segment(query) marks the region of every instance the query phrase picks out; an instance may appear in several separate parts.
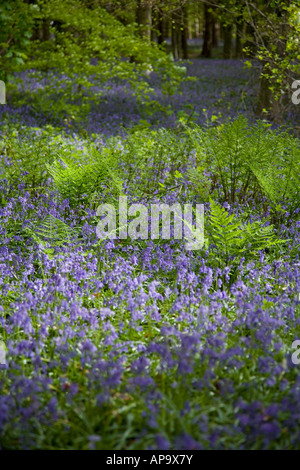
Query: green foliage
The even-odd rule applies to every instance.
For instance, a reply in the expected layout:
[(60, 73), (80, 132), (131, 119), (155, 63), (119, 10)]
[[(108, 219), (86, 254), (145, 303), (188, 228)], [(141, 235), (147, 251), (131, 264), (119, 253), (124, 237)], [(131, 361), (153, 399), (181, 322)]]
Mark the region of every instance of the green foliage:
[(197, 190), (197, 172), (200, 186), (203, 186), (208, 179), (208, 186), (213, 192), (216, 187), (219, 199), (229, 202), (234, 202), (243, 198), (248, 187), (251, 179), (251, 173), (249, 169), (248, 162), (257, 150), (257, 145), (253, 146), (253, 142), (247, 120), (243, 117), (239, 117), (230, 123), (230, 121), (217, 127), (210, 127), (205, 130), (197, 126), (191, 129), (186, 127), (187, 136), (188, 135), (196, 151), (196, 162), (197, 166), (196, 173), (193, 167), (190, 171), (191, 179)]
[[(124, 179), (126, 177), (130, 190), (134, 194), (138, 197), (149, 197), (158, 192), (161, 194), (169, 191), (173, 188), (179, 186), (180, 182), (177, 171), (187, 161), (190, 150), (190, 143), (178, 132), (166, 129), (152, 130), (132, 128), (132, 131), (123, 142), (124, 147), (120, 153), (120, 157), (122, 164), (126, 170), (124, 174)], [(167, 177), (165, 183), (159, 182), (163, 176)], [(112, 138), (112, 145), (114, 141)]]
[[(223, 25), (231, 25), (235, 22), (247, 25), (240, 39), (244, 47), (243, 50), (246, 56), (253, 59), (253, 65), (260, 64), (258, 68), (262, 83), (266, 84), (266, 88), (259, 98), (259, 110), (260, 114), (266, 106), (266, 111), (273, 120), (280, 121), (284, 111), (291, 108), (291, 82), (299, 76), (300, 69), (299, 40), (300, 27), (299, 14), (299, 0), (284, 1), (280, 0), (267, 1), (261, 0), (254, 0), (250, 3), (246, 0), (219, 0), (215, 5), (215, 12)], [(247, 65), (251, 67), (251, 62), (247, 60)]]
[(207, 242), (211, 249), (209, 256), (211, 263), (224, 266), (235, 257), (235, 262), (239, 262), (242, 256), (245, 259), (254, 259), (257, 255), (259, 251), (264, 250), (281, 245), (286, 242), (276, 237), (273, 226), (270, 225), (264, 226), (260, 220), (252, 223), (244, 224), (233, 214), (229, 215), (229, 213), (217, 203), (211, 199), (210, 202), (211, 209), (208, 222), (205, 227), (207, 238)]
[(122, 191), (122, 183), (116, 174), (113, 168), (117, 165), (111, 157), (112, 153), (106, 148), (101, 154), (95, 147), (90, 146), (88, 159), (76, 158), (73, 156), (68, 158), (66, 157), (55, 160), (52, 165), (47, 165), (48, 170), (53, 178), (54, 185), (62, 197), (69, 200), (72, 204), (76, 204), (85, 199), (99, 202), (99, 197), (103, 198), (107, 201), (115, 198)]
[(78, 230), (74, 228), (67, 225), (66, 223), (50, 214), (40, 223), (32, 224), (26, 227), (25, 232), (30, 236), (31, 236), (36, 243), (46, 249), (48, 244), (52, 247), (57, 246), (61, 246), (67, 243), (69, 244), (78, 238)]
[(202, 202), (208, 202), (210, 193), (211, 193), (212, 181), (205, 175), (206, 169), (203, 165), (198, 165), (196, 168), (192, 167), (187, 170), (187, 176), (192, 188), (191, 191), (192, 195), (200, 196)]
[[(249, 146), (255, 171), (247, 164), (246, 140), (252, 138), (249, 128), (233, 122), (201, 133), (196, 129), (183, 133), (164, 130), (151, 132), (143, 122), (125, 140), (114, 138), (101, 147), (94, 135), (90, 141), (61, 136), (52, 127), (43, 134), (33, 129), (8, 129), (0, 154), (19, 162), (14, 168), (2, 166), (2, 171), (16, 187), (24, 166), (28, 172), (26, 184), (40, 192), (32, 177), (49, 168), (55, 187), (75, 205), (83, 198), (83, 191), (91, 198), (110, 200), (107, 191), (117, 195), (120, 190), (119, 172), (126, 181), (126, 193), (143, 199), (149, 182), (150, 196), (166, 196), (177, 186), (176, 200), (191, 201), (186, 171), (190, 159), (198, 158), (197, 174), (202, 175), (203, 194), (207, 191), (210, 208), (205, 224), (206, 247), (203, 251), (182, 253), (181, 243), (164, 241), (160, 246), (146, 241), (125, 246), (122, 240), (116, 240), (112, 250), (102, 240), (90, 244), (82, 225), (94, 224), (93, 210), (87, 218), (48, 197), (30, 200), (25, 211), (18, 193), (1, 212), (2, 263), (5, 267), (0, 293), (2, 322), (7, 328), (0, 327), (0, 339), (7, 343), (9, 371), (1, 371), (1, 400), (5, 405), (11, 399), (12, 418), (5, 421), (0, 438), (3, 449), (32, 447), (43, 449), (136, 449), (158, 447), (157, 437), (162, 436), (169, 441), (169, 448), (178, 448), (178, 439), (183, 432), (206, 448), (210, 447), (212, 433), (223, 431), (215, 446), (222, 448), (262, 448), (264, 433), (248, 435), (247, 428), (222, 435), (228, 426), (245, 416), (243, 402), (252, 407), (255, 399), (259, 404), (260, 422), (272, 423), (267, 411), (291, 397), (289, 387), (295, 383), (296, 368), (283, 365), (291, 351), (291, 343), (299, 333), (299, 303), (293, 300), (298, 269), (287, 262), (277, 267), (278, 253), (283, 243), (265, 218), (246, 224), (247, 213), (237, 216), (224, 209), (209, 187), (205, 188), (205, 177), (213, 179), (209, 172), (216, 172), (224, 159), (229, 168), (243, 166), (238, 181), (242, 186), (249, 169), (252, 178), (250, 188), (267, 194), (262, 178), (258, 176), (275, 156), (292, 181), (280, 188), (282, 194), (294, 195), (297, 173), (290, 163), (297, 164), (298, 142), (276, 134), (261, 126)], [(50, 379), (34, 395), (18, 386), (18, 377), (39, 380), (39, 372)], [(283, 417), (275, 420), (283, 430), (278, 439), (272, 439), (264, 447), (292, 446)], [(266, 370), (261, 366), (267, 358), (275, 366)], [(231, 155), (226, 155), (235, 139), (239, 141)], [(263, 249), (267, 253), (265, 266), (259, 258)], [(275, 384), (266, 381), (273, 378), (275, 368), (279, 371)], [(152, 396), (159, 397), (155, 410), (151, 404)], [(232, 185), (229, 176), (226, 187), (231, 196)], [(22, 420), (20, 409), (29, 414), (26, 421)], [(256, 148), (263, 150), (260, 160), (255, 153)], [(277, 192), (273, 191), (269, 197), (277, 201)], [(278, 167), (266, 179), (275, 178)], [(212, 142), (206, 142), (206, 132), (212, 137)], [(34, 155), (41, 168), (34, 166)], [(41, 207), (32, 206), (38, 200)]]
[[(284, 2), (281, 0), (273, 0), (270, 5), (264, 5), (260, 3), (249, 15), (256, 27), (261, 33), (256, 35), (256, 48), (255, 59), (260, 60), (263, 66), (261, 76), (267, 79), (270, 91), (275, 102), (280, 103), (283, 97), (290, 99), (290, 94), (291, 78), (300, 72), (299, 62), (300, 57), (299, 50), (299, 35), (300, 31), (299, 12), (299, 3), (297, 0), (292, 2)], [(267, 22), (268, 24), (267, 32), (262, 31), (265, 26)], [(275, 107), (276, 111), (281, 108)]]
[[(2, 127), (0, 145), (0, 174), (9, 184), (2, 182), (1, 207), (0, 340), (6, 342), (9, 370), (0, 370), (1, 448), (70, 449), (154, 449), (165, 444), (169, 448), (299, 448), (299, 418), (296, 414), (298, 369), (289, 363), (293, 338), (299, 337), (299, 313), (298, 274), (299, 248), (294, 244), (282, 263), (279, 254), (283, 243), (267, 216), (256, 220), (248, 201), (252, 202), (256, 213), (271, 204), (275, 214), (288, 210), (295, 222), (299, 205), (300, 142), (286, 133), (272, 130), (263, 122), (250, 126), (243, 117), (217, 127), (151, 131), (147, 122), (140, 122), (125, 139), (115, 138), (100, 146), (96, 135), (87, 140), (60, 135), (59, 130), (49, 127), (45, 129)], [(123, 26), (104, 10), (87, 8), (94, 1), (40, 2), (36, 17), (50, 25), (50, 40), (32, 41), (29, 64), (33, 64), (49, 76), (49, 84), (35, 92), (32, 100), (44, 110), (72, 116), (88, 107), (94, 72), (104, 81), (112, 73), (131, 82), (141, 101), (150, 105), (146, 94), (151, 91), (143, 72), (153, 63), (163, 73), (163, 91), (171, 95), (179, 84), (182, 69), (168, 72), (168, 59), (145, 43), (137, 42), (133, 28)], [(90, 236), (95, 220), (93, 212), (87, 209), (83, 218), (77, 205), (112, 201), (123, 191), (121, 178), (126, 181), (126, 194), (137, 199), (150, 198), (194, 202), (193, 195), (211, 203), (205, 223), (206, 245), (203, 252), (183, 252), (179, 242), (165, 240), (159, 246), (149, 240), (125, 245), (123, 239), (107, 243)], [(12, 31), (15, 38), (8, 44), (16, 48), (11, 57), (6, 55), (6, 46), (0, 45), (5, 70), (15, 71), (18, 48), (26, 47), (17, 38), (24, 36), (20, 16), (16, 15), (15, 32), (9, 19), (0, 35)], [(53, 188), (71, 203), (71, 209), (51, 192)], [(14, 8), (30, 8), (30, 4), (16, 0)], [(226, 6), (233, 9), (238, 2), (230, 0)], [(260, 261), (261, 251), (265, 251), (267, 263)], [(23, 193), (18, 185), (23, 182), (27, 185)], [(6, 18), (0, 5), (0, 21)], [(24, 32), (30, 22), (24, 16)], [(90, 61), (97, 56), (100, 61), (95, 65)], [(54, 85), (67, 87), (53, 90)], [(181, 123), (190, 121), (184, 115)]]
[(265, 143), (265, 151), (256, 154), (248, 164), (263, 194), (267, 196), (274, 212), (282, 212), (282, 206), (289, 204), (289, 214), (295, 216), (300, 206), (299, 192), (300, 182), (300, 147), (299, 140), (291, 136), (286, 132), (281, 132), (278, 134), (268, 132), (264, 137)]
[(14, 79), (12, 73), (28, 59), (28, 54), (34, 21), (37, 13), (37, 6), (21, 0), (14, 0), (13, 2), (8, 0), (2, 0), (0, 6), (0, 80), (5, 81)]
[(40, 191), (48, 185), (52, 176), (55, 187), (62, 197), (70, 200), (71, 204), (79, 203), (82, 198), (105, 197), (109, 200), (119, 194), (122, 189), (122, 182), (118, 176), (117, 163), (117, 151), (105, 147), (99, 150), (92, 144), (86, 141), (80, 141), (59, 135), (57, 130), (50, 126), (46, 126), (44, 130), (32, 128), (19, 128), (7, 127), (0, 143), (0, 149), (2, 156), (0, 163), (0, 177), (7, 179), (10, 184), (18, 184), (21, 180), (30, 191)]
[[(151, 44), (138, 36), (135, 24), (125, 26), (105, 9), (94, 4), (88, 7), (84, 1), (66, 0), (62, 2), (58, 0), (38, 0), (35, 5), (28, 5), (19, 0), (17, 4), (19, 15), (28, 10), (32, 14), (25, 18), (24, 27), (26, 31), (19, 33), (32, 38), (26, 44), (26, 54), (19, 52), (27, 62), (17, 60), (19, 68), (11, 67), (11, 71), (29, 69), (38, 71), (37, 80), (41, 81), (41, 73), (44, 80), (43, 86), (29, 91), (18, 98), (22, 101), (30, 99), (30, 103), (44, 113), (51, 111), (57, 117), (76, 119), (85, 115), (89, 111), (91, 103), (101, 100), (105, 83), (112, 77), (116, 80), (125, 80), (142, 105), (151, 108), (154, 100), (149, 98), (154, 92), (148, 82), (148, 74), (155, 71), (161, 78), (162, 92), (171, 95), (179, 90), (179, 86), (186, 72), (185, 68), (178, 65), (162, 50), (155, 43)], [(22, 47), (23, 42), (16, 39), (10, 43), (10, 29), (3, 23), (5, 57), (15, 54), (12, 49), (15, 42)], [(44, 25), (48, 30), (48, 35), (42, 40), (31, 35), (33, 24), (40, 29)], [(8, 89), (12, 90), (8, 82)]]
[(292, 210), (295, 211), (299, 206), (300, 162), (300, 147), (299, 140), (286, 132), (271, 131), (269, 124), (263, 121), (250, 125), (244, 117), (240, 117), (216, 127), (211, 127), (205, 130), (199, 127), (186, 128), (187, 135), (196, 151), (196, 166), (190, 167), (188, 173), (195, 194), (199, 194), (207, 201), (211, 191), (216, 199), (230, 203), (247, 201), (251, 197), (257, 202), (266, 196), (275, 209), (280, 204), (292, 203)]
[(233, 214), (229, 216), (228, 212), (212, 200), (210, 200), (211, 210), (210, 215), (208, 233), (209, 231), (209, 238), (213, 244), (215, 244), (218, 250), (226, 257), (230, 254), (234, 254), (242, 241), (242, 230), (239, 222)]
[(17, 183), (22, 180), (28, 187), (29, 189), (34, 190), (44, 185), (49, 177), (45, 163), (51, 163), (58, 154), (59, 146), (55, 137), (56, 133), (54, 129), (50, 126), (46, 126), (46, 129), (8, 126), (3, 126), (2, 130), (3, 134), (0, 143), (0, 152), (1, 156), (0, 163), (0, 177), (6, 179), (11, 183)]

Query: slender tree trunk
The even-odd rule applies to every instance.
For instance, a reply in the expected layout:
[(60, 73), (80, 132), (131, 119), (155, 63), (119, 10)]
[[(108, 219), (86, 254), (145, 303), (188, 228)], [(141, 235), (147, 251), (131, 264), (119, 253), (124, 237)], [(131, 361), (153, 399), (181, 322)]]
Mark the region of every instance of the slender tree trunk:
[[(269, 111), (272, 105), (272, 94), (269, 88), (270, 84), (268, 79), (264, 77), (260, 77), (260, 86), (258, 99), (258, 103), (256, 111), (256, 112), (260, 118), (265, 117), (263, 118), (269, 117), (270, 119), (270, 113), (267, 117), (265, 111)], [(265, 66), (264, 69), (267, 71)]]
[(212, 48), (216, 48), (218, 47), (219, 35), (219, 30), (218, 25), (215, 19), (213, 19), (212, 24)]
[(182, 56), (183, 59), (188, 59), (188, 15), (187, 6), (186, 4), (182, 6), (182, 19), (181, 36)]
[(50, 38), (50, 21), (44, 19), (42, 25), (42, 35), (41, 39), (44, 41), (48, 41)]
[(158, 42), (158, 38), (157, 33), (155, 29), (151, 29), (151, 42)]
[(178, 59), (179, 57), (179, 53), (177, 41), (177, 36), (175, 26), (173, 22), (172, 25), (172, 33), (171, 37), (172, 47), (172, 51), (174, 59)]
[(195, 31), (195, 37), (197, 40), (200, 36), (199, 20), (198, 18), (197, 18), (196, 17), (194, 25)]
[(152, 14), (151, 29), (150, 34), (151, 42), (158, 42), (158, 22), (157, 17), (153, 17), (153, 11)]
[(220, 24), (219, 37), (223, 42), (224, 40), (224, 28), (222, 24)]
[(181, 26), (181, 20), (179, 16), (178, 17), (178, 12), (177, 12), (172, 15), (172, 25), (171, 23), (172, 29), (171, 33), (172, 45), (172, 50), (174, 58), (175, 59), (179, 59), (182, 55), (182, 47)]
[(172, 30), (172, 50), (174, 58), (174, 59), (178, 59), (180, 58), (182, 53), (181, 40), (181, 35), (179, 30), (178, 32), (178, 27), (177, 27), (173, 25)]
[(151, 0), (138, 0), (137, 3), (137, 21), (141, 28), (141, 36), (146, 39), (150, 41), (151, 39), (152, 14)]
[[(280, 95), (278, 100), (275, 100), (274, 94), (269, 88), (275, 84), (271, 79), (261, 76), (260, 79), (260, 88), (259, 92), (257, 112), (260, 117), (266, 117), (264, 110), (268, 111), (267, 117), (278, 124), (282, 123), (284, 104), (284, 97)], [(278, 7), (276, 14), (282, 20), (278, 28), (278, 40), (276, 44), (276, 52), (278, 56), (284, 58), (286, 47), (287, 39), (289, 36), (289, 29), (288, 18), (285, 11)], [(264, 63), (263, 66), (263, 71), (272, 77), (272, 65)], [(269, 41), (265, 40), (265, 44), (268, 49), (270, 49)]]
[(166, 19), (164, 17), (160, 17), (158, 23), (158, 32), (159, 30), (158, 38), (158, 42), (159, 44), (163, 44), (164, 43), (168, 36), (168, 27)]
[(187, 24), (188, 34), (188, 38), (189, 40), (192, 39), (192, 26), (190, 21), (188, 19), (188, 26)]
[(231, 59), (232, 57), (232, 33), (233, 29), (232, 25), (225, 25), (223, 26), (224, 32), (224, 38), (223, 57), (225, 59)]
[(238, 59), (243, 57), (243, 45), (242, 40), (244, 36), (245, 29), (245, 25), (242, 19), (238, 19), (236, 23), (236, 35), (235, 54), (235, 58), (239, 58)]
[(255, 39), (255, 32), (252, 26), (248, 24), (247, 23), (245, 30), (246, 40), (244, 45), (249, 51), (246, 55), (247, 57), (251, 57), (255, 55), (257, 47), (256, 48)]
[(204, 39), (202, 51), (201, 56), (206, 58), (210, 58), (211, 57), (212, 47), (212, 16), (209, 10), (208, 4), (204, 4), (204, 23), (205, 21), (204, 28), (203, 39)]

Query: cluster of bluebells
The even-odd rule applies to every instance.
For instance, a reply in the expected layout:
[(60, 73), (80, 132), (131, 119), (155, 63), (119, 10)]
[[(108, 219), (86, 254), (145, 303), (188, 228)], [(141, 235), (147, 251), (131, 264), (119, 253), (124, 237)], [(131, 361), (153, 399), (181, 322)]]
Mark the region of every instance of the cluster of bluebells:
[[(287, 240), (286, 250), (276, 256), (262, 251), (257, 259), (239, 258), (236, 278), (231, 275), (236, 259), (226, 265), (212, 263), (208, 251), (186, 251), (183, 241), (171, 240), (98, 240), (95, 231), (95, 209), (71, 204), (46, 186), (42, 193), (31, 191), (21, 182), (17, 187), (2, 179), (0, 189), (2, 196), (0, 212), (0, 335), (6, 345), (6, 365), (0, 372), (0, 444), (2, 448), (60, 448), (235, 449), (300, 448), (299, 367), (291, 361), (293, 341), (300, 337), (300, 275), (298, 222), (285, 221), (279, 229)], [(76, 236), (60, 244), (32, 238), (26, 229), (50, 215), (80, 229)], [(118, 109), (115, 129), (102, 109), (103, 116), (95, 115), (88, 130), (103, 133), (103, 122), (112, 131), (120, 126), (120, 115), (130, 110), (120, 111), (120, 102), (112, 96), (108, 107)], [(152, 202), (191, 202), (188, 182), (183, 179), (181, 187), (162, 195), (152, 193)], [(217, 99), (217, 69), (212, 76), (211, 93), (199, 106), (209, 108), (209, 99)], [(165, 184), (170, 167), (156, 170), (161, 184)], [(135, 195), (125, 178), (124, 191), (133, 203)], [(245, 204), (226, 208), (236, 214), (244, 213)], [(202, 72), (207, 77), (207, 62), (201, 61)], [(149, 205), (149, 197), (138, 201)], [(195, 87), (199, 103), (203, 99)]]
[[(199, 124), (206, 124), (214, 115), (220, 122), (239, 113), (245, 114), (249, 119), (254, 120), (255, 96), (257, 92), (257, 80), (249, 70), (245, 69), (242, 61), (236, 60), (213, 60), (201, 60), (191, 61), (186, 64), (188, 77), (194, 77), (194, 81), (185, 81), (180, 88), (180, 93), (173, 94), (163, 93), (160, 86), (160, 79), (153, 74), (149, 78), (151, 87), (156, 91), (153, 97), (162, 107), (151, 115), (144, 104), (140, 105), (128, 86), (124, 86), (124, 81), (119, 82), (113, 78), (103, 86), (96, 83), (91, 90), (91, 108), (83, 125), (85, 130), (90, 134), (102, 134), (106, 136), (117, 135), (124, 135), (127, 127), (137, 125), (146, 119), (155, 127), (174, 127), (178, 122), (178, 118), (184, 113), (187, 119), (191, 119)], [(63, 127), (70, 133), (81, 126), (70, 117), (61, 118), (53, 113), (56, 104), (45, 110), (40, 102), (40, 109), (36, 106), (31, 106), (32, 99), (42, 93), (46, 84), (54, 89), (64, 89), (62, 76), (57, 85), (55, 76), (46, 79), (36, 72), (20, 74), (20, 81), (18, 91), (24, 100), (24, 95), (28, 95), (28, 104), (21, 107), (10, 104), (0, 108), (0, 119), (6, 119), (8, 114), (10, 122), (21, 123), (31, 127), (42, 126), (49, 123)], [(101, 96), (101, 101), (93, 104), (93, 95), (98, 92)], [(55, 94), (50, 98), (55, 101)]]
[[(291, 362), (291, 345), (299, 332), (299, 318), (300, 264), (298, 259), (269, 259), (262, 253), (259, 261), (244, 262), (241, 257), (237, 281), (230, 283), (230, 266), (219, 268), (210, 266), (206, 254), (186, 251), (181, 243), (174, 240), (137, 242), (109, 240), (99, 245), (93, 225), (94, 211), (89, 211), (84, 215), (50, 193), (32, 197), (20, 183), (17, 192), (6, 193), (6, 204), (1, 207), (0, 284), (1, 306), (1, 331), (7, 347), (7, 369), (1, 372), (0, 418), (3, 447), (9, 446), (13, 435), (17, 447), (28, 448), (50, 444), (58, 427), (67, 443), (72, 437), (72, 409), (80, 409), (91, 421), (91, 434), (102, 437), (96, 444), (101, 447), (105, 438), (100, 429), (106, 426), (101, 417), (104, 410), (129, 403), (142, 413), (131, 438), (139, 443), (150, 433), (149, 448), (157, 448), (163, 441), (165, 448), (234, 448), (238, 441), (241, 448), (269, 448), (278, 445), (299, 447), (298, 367)], [(35, 243), (26, 234), (26, 227), (34, 217), (41, 220), (48, 214), (82, 225), (81, 239), (51, 249)], [(49, 430), (39, 445), (34, 437), (41, 426)], [(290, 226), (284, 229), (292, 235), (289, 250), (300, 242)], [(218, 423), (217, 414), (226, 407), (224, 422)], [(87, 396), (91, 409), (81, 400)], [(123, 421), (115, 409), (116, 422)], [(2, 181), (4, 195), (7, 188)]]

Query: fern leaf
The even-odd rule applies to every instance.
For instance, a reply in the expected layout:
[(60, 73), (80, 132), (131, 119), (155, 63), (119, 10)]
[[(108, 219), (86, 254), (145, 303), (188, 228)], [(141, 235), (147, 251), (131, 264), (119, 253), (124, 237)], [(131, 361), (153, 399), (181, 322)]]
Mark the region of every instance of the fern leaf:
[(77, 229), (69, 227), (66, 223), (50, 214), (39, 224), (33, 225), (25, 229), (28, 234), (39, 244), (45, 247), (48, 243), (52, 246), (60, 246), (66, 243), (70, 243), (78, 238), (78, 233)]

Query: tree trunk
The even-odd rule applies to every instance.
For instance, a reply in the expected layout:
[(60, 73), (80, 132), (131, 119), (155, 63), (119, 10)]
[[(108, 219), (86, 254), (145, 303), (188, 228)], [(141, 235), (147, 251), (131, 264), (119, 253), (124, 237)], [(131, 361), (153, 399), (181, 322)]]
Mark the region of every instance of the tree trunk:
[(150, 34), (151, 42), (158, 42), (158, 22), (156, 18), (155, 21), (152, 14), (152, 25)]
[(158, 29), (159, 33), (158, 36), (158, 44), (163, 44), (167, 38), (168, 36), (168, 27), (166, 19), (164, 17), (160, 17), (158, 23)]
[(263, 111), (266, 110), (270, 110), (272, 101), (272, 94), (269, 88), (269, 82), (267, 78), (261, 76), (260, 81), (260, 87), (258, 100), (257, 113), (259, 117), (267, 117), (265, 112)]
[(232, 32), (233, 28), (232, 25), (225, 25), (223, 26), (224, 34), (224, 38), (223, 57), (225, 59), (231, 59), (232, 57)]
[(188, 15), (187, 6), (186, 4), (182, 6), (182, 19), (181, 36), (182, 59), (188, 59)]
[(212, 17), (211, 13), (207, 4), (204, 4), (204, 28), (203, 39), (204, 39), (202, 51), (201, 56), (206, 58), (210, 58), (211, 57), (212, 47)]
[(236, 35), (235, 54), (235, 58), (239, 59), (243, 57), (243, 45), (242, 41), (244, 34), (245, 29), (245, 25), (242, 20), (243, 19), (238, 19), (236, 23)]
[(42, 35), (41, 40), (44, 41), (48, 41), (50, 38), (50, 21), (45, 19), (44, 18), (42, 25)]
[(172, 45), (172, 50), (174, 58), (175, 59), (179, 59), (182, 55), (182, 47), (181, 26), (181, 19), (178, 15), (178, 13), (177, 12), (172, 15), (172, 21), (171, 25), (172, 29), (171, 33)]
[(178, 40), (178, 33), (177, 29), (176, 24), (172, 22), (172, 33), (171, 37), (172, 45), (172, 51), (174, 59), (179, 59), (180, 55), (180, 43)]
[(197, 19), (196, 17), (194, 25), (195, 31), (195, 37), (197, 40), (200, 36), (199, 21), (198, 17)]
[(137, 3), (137, 21), (141, 28), (140, 31), (141, 36), (146, 39), (150, 41), (151, 39), (152, 14), (151, 1), (149, 0), (138, 0)]
[(192, 34), (192, 26), (190, 21), (188, 19), (188, 27), (187, 25), (188, 31), (188, 38), (189, 40), (192, 39), (193, 35)]
[(219, 30), (218, 25), (215, 19), (213, 19), (212, 24), (212, 48), (217, 48), (218, 46), (219, 34)]
[[(264, 116), (278, 124), (282, 123), (284, 104), (284, 97), (277, 94), (277, 101), (275, 98), (274, 93), (269, 89), (272, 85), (274, 88), (274, 82), (270, 79), (260, 76), (260, 88), (259, 92), (257, 112), (260, 117)], [(282, 21), (278, 27), (278, 37), (279, 39), (276, 43), (276, 54), (280, 57), (284, 58), (285, 54), (287, 39), (289, 36), (289, 27), (287, 12), (279, 6), (276, 11), (278, 17)], [(263, 66), (263, 71), (272, 77), (272, 65), (264, 63)], [(265, 40), (266, 47), (270, 49), (269, 41)], [(263, 111), (264, 109), (268, 111), (268, 114)]]
[(244, 45), (245, 48), (249, 49), (249, 52), (245, 55), (248, 57), (252, 57), (255, 55), (257, 48), (255, 42), (255, 31), (253, 27), (251, 25), (247, 24), (246, 27), (246, 41)]

